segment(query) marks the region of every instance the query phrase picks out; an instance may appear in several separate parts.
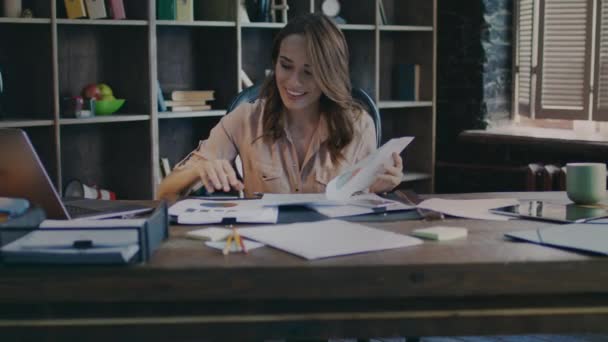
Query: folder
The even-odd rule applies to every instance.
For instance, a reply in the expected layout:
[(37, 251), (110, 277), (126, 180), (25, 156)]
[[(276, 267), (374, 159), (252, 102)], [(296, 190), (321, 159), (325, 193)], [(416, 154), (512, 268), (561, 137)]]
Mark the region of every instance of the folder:
[(107, 17), (107, 14), (105, 5), (104, 0), (85, 0), (90, 19), (94, 19), (105, 18)]
[(594, 253), (604, 255), (608, 255), (608, 223), (578, 223), (576, 224), (554, 225), (533, 230), (522, 231), (518, 231), (505, 234), (505, 236), (518, 240), (521, 240), (547, 246), (563, 248)]
[(67, 16), (70, 20), (71, 19), (86, 17), (87, 15), (84, 4), (83, 0), (64, 0)]
[(1, 262), (8, 263), (70, 264), (123, 264), (148, 261), (153, 253), (168, 236), (168, 223), (167, 206), (163, 201), (156, 210), (148, 218), (122, 220), (118, 219), (98, 220), (46, 220), (36, 229), (28, 229), (26, 234), (12, 242), (6, 243), (6, 236), (10, 234), (14, 235), (18, 228), (13, 228), (0, 230), (0, 241), (4, 244), (0, 249)]

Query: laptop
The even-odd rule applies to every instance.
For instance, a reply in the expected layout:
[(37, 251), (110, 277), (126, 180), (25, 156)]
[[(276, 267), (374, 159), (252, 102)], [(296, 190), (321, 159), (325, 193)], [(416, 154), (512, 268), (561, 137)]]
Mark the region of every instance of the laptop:
[(73, 219), (77, 218), (98, 219), (117, 217), (124, 217), (150, 211), (154, 209), (146, 206), (106, 200), (84, 199), (73, 199), (62, 201), (54, 187), (47, 173), (26, 133), (20, 129), (0, 129), (0, 197), (12, 197), (25, 198), (34, 204), (44, 209), (48, 218), (53, 219)]

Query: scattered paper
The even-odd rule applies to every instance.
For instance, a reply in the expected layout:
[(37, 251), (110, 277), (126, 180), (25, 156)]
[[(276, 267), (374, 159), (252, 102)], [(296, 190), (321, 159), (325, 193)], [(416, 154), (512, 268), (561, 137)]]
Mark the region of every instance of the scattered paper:
[[(242, 239), (243, 243), (248, 251), (264, 246), (264, 244), (258, 242)], [(226, 244), (225, 242), (219, 241), (207, 241), (206, 240), (205, 245), (212, 248), (220, 250), (223, 250)], [(232, 242), (230, 248), (230, 252), (240, 252), (242, 251), (240, 246), (237, 246), (237, 243)]]
[(337, 220), (329, 220), (320, 222), (305, 223), (245, 228), (240, 228), (239, 233), (243, 236), (310, 260), (322, 258), (405, 247), (417, 245), (423, 243), (420, 239), (383, 230), (371, 228), (363, 225)]
[(190, 199), (186, 199), (176, 203), (169, 208), (169, 214), (177, 217), (178, 224), (202, 224), (221, 223), (223, 219), (232, 218), (241, 223), (276, 223), (278, 219), (278, 208), (274, 207), (264, 207), (259, 200), (220, 201), (214, 200)]
[(418, 208), (426, 209), (436, 211), (445, 214), (458, 217), (475, 219), (504, 221), (509, 220), (509, 217), (501, 215), (490, 213), (489, 209), (519, 204), (518, 199), (491, 199), (457, 200), (433, 198), (424, 201), (418, 204)]
[(415, 209), (415, 206), (407, 205), (400, 202), (383, 198), (375, 194), (363, 194), (365, 195), (353, 196), (347, 201), (348, 205), (319, 205), (313, 204), (307, 206), (321, 214), (331, 218), (343, 217), (391, 211), (404, 210), (410, 210)]
[(199, 229), (187, 232), (186, 237), (193, 239), (208, 241), (221, 241), (227, 239), (229, 235), (231, 235), (232, 231), (231, 229), (218, 227), (209, 227), (207, 228)]
[(85, 228), (96, 228), (103, 227), (101, 228), (112, 227), (140, 227), (147, 222), (145, 219), (115, 219), (93, 220), (51, 220), (47, 219), (40, 223), (39, 228), (43, 229), (62, 228), (72, 228), (76, 229)]

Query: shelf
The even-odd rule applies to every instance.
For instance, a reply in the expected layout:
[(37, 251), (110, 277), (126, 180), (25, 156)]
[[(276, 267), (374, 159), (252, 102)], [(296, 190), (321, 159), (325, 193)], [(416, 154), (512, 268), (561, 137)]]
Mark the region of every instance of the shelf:
[(430, 174), (418, 172), (408, 172), (406, 171), (403, 176), (402, 178), (402, 182), (411, 182), (425, 180), (429, 180), (432, 178)]
[(52, 126), (55, 122), (52, 120), (12, 120), (0, 120), (0, 128), (12, 128), (31, 127)]
[(403, 108), (424, 107), (432, 107), (432, 102), (430, 101), (380, 101), (378, 104), (378, 108), (382, 109), (399, 108)]
[(99, 20), (83, 19), (57, 19), (57, 24), (74, 25), (96, 25), (119, 26), (147, 26), (149, 21), (143, 20), (111, 20), (103, 19)]
[(283, 28), (285, 25), (285, 23), (276, 23), (258, 22), (254, 22), (252, 23), (243, 23), (242, 22), (241, 27), (246, 28), (262, 28), (279, 29)]
[(45, 18), (20, 18), (4, 17), (0, 17), (0, 24), (4, 23), (15, 24), (49, 24), (51, 23), (51, 19)]
[(414, 26), (392, 25), (382, 25), (380, 26), (379, 27), (380, 31), (387, 31), (392, 32), (403, 31), (424, 32), (432, 32), (434, 27), (430, 26)]
[(68, 125), (91, 124), (105, 123), (124, 122), (141, 121), (145, 121), (150, 119), (150, 115), (111, 115), (107, 116), (99, 116), (88, 118), (60, 118), (60, 125)]
[(368, 30), (370, 31), (375, 30), (376, 25), (356, 24), (341, 24), (337, 26), (342, 30)]
[(197, 27), (236, 27), (236, 22), (232, 21), (183, 21), (161, 20), (156, 21), (157, 26), (174, 26)]
[(158, 119), (171, 119), (186, 118), (209, 117), (218, 117), (226, 115), (226, 110), (208, 110), (206, 111), (180, 112), (162, 112), (158, 114)]

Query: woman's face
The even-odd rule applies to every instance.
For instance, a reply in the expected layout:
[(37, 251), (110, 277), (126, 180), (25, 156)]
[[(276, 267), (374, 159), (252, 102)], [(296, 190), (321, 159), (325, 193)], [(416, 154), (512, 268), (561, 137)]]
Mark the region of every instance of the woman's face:
[(283, 103), (287, 109), (291, 111), (314, 110), (318, 110), (319, 101), (322, 93), (313, 76), (311, 63), (307, 54), (306, 43), (306, 39), (303, 35), (293, 34), (284, 38), (281, 43), (279, 54), (275, 68), (275, 75), (278, 88)]

